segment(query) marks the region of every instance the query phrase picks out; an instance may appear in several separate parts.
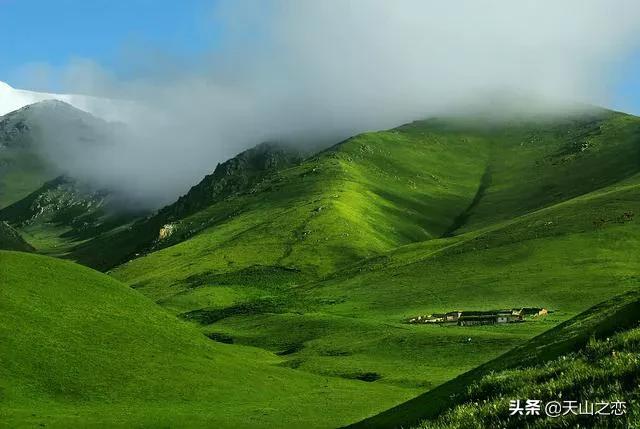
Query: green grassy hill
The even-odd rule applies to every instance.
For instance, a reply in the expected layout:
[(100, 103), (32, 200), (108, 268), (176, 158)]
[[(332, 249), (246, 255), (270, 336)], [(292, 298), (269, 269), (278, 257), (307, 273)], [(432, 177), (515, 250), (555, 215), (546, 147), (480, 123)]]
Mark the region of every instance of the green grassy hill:
[(637, 117), (605, 110), (597, 110), (588, 114), (543, 120), (537, 124), (527, 123), (507, 124), (495, 138), (492, 146), (491, 161), (486, 186), (479, 201), (473, 207), (462, 227), (462, 231), (469, 231), (555, 204), (619, 182), (638, 173), (640, 158), (640, 123)]
[[(163, 248), (187, 239), (204, 228), (204, 223), (198, 224), (190, 222), (188, 228), (183, 225), (179, 228), (172, 227), (180, 225), (185, 218), (210, 206), (242, 194), (253, 193), (271, 174), (300, 163), (303, 157), (299, 150), (284, 145), (272, 143), (264, 143), (239, 154), (233, 158), (218, 165), (212, 174), (208, 175), (175, 202), (163, 208), (153, 215), (140, 219), (125, 230), (117, 229), (96, 234), (87, 243), (79, 243), (71, 251), (70, 257), (81, 263), (100, 269), (110, 268), (140, 254)], [(171, 227), (171, 233), (160, 239), (160, 230), (166, 227)]]
[[(592, 341), (582, 348), (545, 364), (487, 374), (468, 387), (465, 402), (446, 412), (440, 418), (422, 422), (418, 427), (422, 429), (480, 429), (496, 425), (505, 428), (518, 428), (525, 427), (538, 428), (601, 427), (626, 429), (640, 426), (640, 418), (637, 407), (637, 399), (640, 394), (638, 377), (639, 371), (638, 348), (640, 341), (640, 328), (635, 328), (618, 333), (609, 338)], [(543, 417), (519, 416), (509, 417), (509, 402), (507, 398), (536, 398), (544, 404), (550, 401), (563, 402), (563, 398), (568, 398), (586, 409), (585, 402), (589, 403), (597, 413), (603, 408), (598, 402), (610, 404), (620, 401), (624, 403), (624, 414), (616, 415), (609, 405), (603, 412), (611, 415), (594, 416), (588, 415), (577, 416), (571, 413), (561, 417)]]
[(0, 393), (0, 426), (13, 427), (143, 426), (204, 427), (336, 427), (408, 396), (407, 391), (367, 383), (316, 376), (277, 366), (282, 358), (258, 349), (225, 345), (212, 341), (190, 325), (180, 322), (135, 291), (104, 275), (72, 263), (30, 254), (0, 251)]
[[(205, 304), (204, 310), (185, 313), (203, 323), (205, 331), (226, 335), (238, 343), (255, 345), (274, 350), (286, 350), (289, 344), (295, 344), (294, 352), (287, 355), (295, 368), (325, 374), (376, 373), (380, 379), (375, 382), (407, 386), (434, 387), (503, 353), (526, 340), (570, 318), (607, 297), (638, 288), (639, 263), (634, 250), (640, 248), (640, 230), (636, 221), (623, 220), (625, 211), (639, 211), (640, 183), (624, 184), (548, 208), (488, 230), (404, 247), (336, 274), (323, 281), (298, 286), (287, 292), (297, 297), (288, 308), (233, 306), (235, 313), (223, 313), (214, 306), (225, 306), (219, 301)], [(447, 327), (401, 324), (403, 320), (416, 315), (455, 310), (483, 310), (540, 305), (554, 311), (550, 316), (511, 326)], [(210, 288), (201, 288), (160, 303), (177, 312), (204, 303), (198, 299)], [(225, 285), (217, 285), (218, 293), (231, 288)], [(609, 220), (603, 226), (599, 223), (602, 216)]]
[(465, 133), (407, 128), (403, 130), (366, 134), (350, 139), (307, 160), (301, 164), (272, 174), (249, 192), (220, 201), (177, 222), (174, 236), (184, 240), (183, 230), (189, 232), (186, 240), (133, 261), (120, 270), (128, 281), (139, 284), (154, 283), (154, 288), (163, 289), (196, 274), (238, 273), (243, 275), (259, 266), (298, 278), (301, 274), (305, 277), (316, 278), (360, 260), (406, 244), (438, 237), (450, 227), (454, 217), (472, 202), (487, 159), (482, 156), (486, 139), (469, 137)]

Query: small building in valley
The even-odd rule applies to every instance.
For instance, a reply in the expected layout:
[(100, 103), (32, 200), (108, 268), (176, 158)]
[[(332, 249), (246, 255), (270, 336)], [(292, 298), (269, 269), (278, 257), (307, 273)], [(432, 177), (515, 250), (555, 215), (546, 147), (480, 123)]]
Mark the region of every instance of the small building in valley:
[(467, 315), (469, 316), (462, 315), (458, 320), (458, 325), (461, 326), (484, 325), (497, 323), (497, 319), (495, 315)]
[(459, 319), (462, 313), (461, 311), (453, 311), (445, 314), (445, 321), (450, 322), (457, 322)]
[(528, 307), (524, 307), (519, 310), (520, 314), (524, 317), (539, 316), (543, 316), (548, 314), (548, 310), (545, 308)]
[(524, 307), (518, 308), (483, 311), (462, 311), (458, 310), (445, 313), (437, 313), (426, 315), (417, 316), (408, 320), (408, 323), (417, 324), (428, 324), (432, 323), (443, 324), (456, 324), (459, 326), (466, 326), (496, 324), (523, 322), (525, 317), (534, 317), (548, 314), (548, 310), (544, 308)]

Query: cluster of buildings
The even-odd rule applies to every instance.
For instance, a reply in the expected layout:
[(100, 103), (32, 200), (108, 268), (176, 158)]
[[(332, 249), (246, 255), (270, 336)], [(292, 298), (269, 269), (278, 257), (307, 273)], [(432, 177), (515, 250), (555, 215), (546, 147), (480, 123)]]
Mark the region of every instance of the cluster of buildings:
[(528, 307), (517, 308), (485, 311), (453, 311), (446, 313), (437, 313), (414, 317), (408, 320), (408, 323), (415, 324), (427, 324), (431, 323), (444, 324), (455, 324), (461, 326), (479, 325), (509, 323), (523, 322), (525, 317), (531, 317), (544, 315), (548, 314), (548, 310), (544, 308)]

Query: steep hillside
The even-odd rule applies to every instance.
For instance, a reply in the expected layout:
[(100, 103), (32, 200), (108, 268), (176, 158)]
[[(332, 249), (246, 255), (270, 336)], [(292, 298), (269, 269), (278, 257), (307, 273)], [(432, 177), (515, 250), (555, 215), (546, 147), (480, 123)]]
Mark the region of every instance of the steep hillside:
[(469, 231), (555, 204), (615, 183), (638, 173), (640, 162), (640, 120), (634, 116), (603, 110), (597, 110), (592, 113), (552, 120), (548, 119), (536, 124), (526, 122), (506, 125), (494, 137), (490, 164), (480, 198), (464, 214), (463, 222), (459, 226), (462, 231)]
[[(204, 331), (231, 339), (236, 343), (254, 345), (277, 351), (286, 351), (291, 366), (311, 372), (347, 376), (359, 373), (377, 374), (379, 383), (432, 388), (501, 354), (526, 340), (566, 320), (607, 297), (637, 288), (640, 263), (635, 256), (640, 246), (640, 227), (635, 219), (625, 218), (625, 213), (640, 211), (640, 176), (635, 180), (578, 198), (484, 230), (455, 237), (408, 245), (335, 274), (323, 281), (272, 292), (248, 303), (239, 302), (232, 276), (209, 277), (210, 287), (197, 287), (159, 303), (185, 317), (202, 324)], [(544, 307), (552, 311), (551, 315), (508, 326), (446, 327), (435, 325), (407, 325), (402, 322), (419, 315), (459, 310), (486, 310), (521, 306)], [(235, 277), (238, 285), (243, 279), (248, 286), (250, 279)], [(262, 278), (254, 287), (267, 282)]]
[(34, 251), (33, 247), (29, 244), (22, 238), (18, 232), (5, 222), (0, 221), (0, 250), (28, 251)]
[(105, 233), (123, 228), (128, 224), (148, 214), (148, 210), (132, 209), (140, 206), (106, 189), (99, 189), (95, 186), (69, 176), (55, 164), (69, 149), (61, 148), (71, 141), (81, 145), (110, 144), (110, 140), (122, 130), (122, 125), (103, 121), (60, 101), (48, 100), (24, 107), (0, 118), (0, 221), (6, 221), (23, 234), (40, 252), (60, 256), (64, 255), (86, 240), (98, 237)]
[(56, 168), (45, 161), (33, 149), (33, 138), (29, 119), (31, 111), (29, 107), (0, 117), (0, 209), (23, 198), (43, 184), (47, 180), (56, 176)]
[(121, 230), (134, 221), (144, 216), (147, 211), (129, 209), (124, 202), (106, 190), (98, 190), (66, 176), (59, 176), (45, 184), (24, 198), (11, 205), (0, 210), (0, 220), (8, 222), (22, 233), (37, 249), (41, 253), (60, 256), (64, 256), (86, 240), (93, 239), (109, 232)]
[(482, 138), (471, 138), (456, 132), (440, 133), (422, 129), (409, 129), (367, 134), (350, 139), (295, 166), (270, 175), (250, 192), (221, 201), (182, 220), (175, 227), (174, 236), (182, 238), (181, 231), (193, 231), (192, 237), (175, 245), (135, 260), (118, 270), (132, 283), (153, 283), (158, 287), (170, 286), (196, 274), (217, 274), (250, 270), (256, 265), (282, 272), (313, 277), (331, 272), (365, 257), (369, 257), (398, 246), (439, 236), (449, 228), (453, 218), (470, 204), (485, 168), (486, 158), (482, 156), (487, 142)]
[(169, 246), (178, 242), (183, 241), (206, 227), (204, 223), (183, 222), (189, 216), (212, 205), (235, 196), (253, 193), (272, 174), (300, 163), (303, 158), (302, 152), (294, 148), (274, 143), (264, 143), (241, 153), (217, 166), (212, 174), (207, 176), (174, 203), (163, 208), (153, 215), (140, 220), (125, 231), (117, 231), (99, 236), (73, 250), (71, 257), (84, 264), (100, 269), (105, 269), (121, 263), (137, 255)]
[[(175, 244), (192, 237), (181, 254), (190, 257), (190, 271), (197, 270), (199, 257), (192, 258), (190, 247), (224, 247), (228, 267), (212, 266), (202, 267), (202, 271), (236, 271), (254, 265), (279, 265), (321, 275), (401, 245), (457, 234), (525, 214), (613, 184), (638, 172), (640, 161), (640, 120), (632, 116), (606, 111), (595, 111), (563, 119), (485, 125), (466, 119), (431, 120), (410, 124), (391, 131), (365, 134), (346, 141), (292, 168), (283, 170), (266, 178), (251, 193), (219, 201), (172, 225), (174, 238), (166, 244)], [(238, 256), (231, 254), (230, 238), (245, 248)], [(131, 267), (152, 263), (153, 259), (146, 258), (132, 263)], [(246, 246), (260, 248), (259, 252), (246, 252)], [(264, 253), (270, 254), (272, 261), (264, 261)], [(154, 255), (168, 255), (167, 250)]]
[(157, 426), (162, 425), (181, 427), (334, 427), (408, 397), (408, 391), (358, 382), (315, 376), (277, 366), (281, 358), (257, 349), (219, 344), (208, 339), (191, 326), (178, 321), (136, 292), (107, 276), (69, 262), (29, 254), (0, 251), (0, 392), (0, 420), (3, 427)]

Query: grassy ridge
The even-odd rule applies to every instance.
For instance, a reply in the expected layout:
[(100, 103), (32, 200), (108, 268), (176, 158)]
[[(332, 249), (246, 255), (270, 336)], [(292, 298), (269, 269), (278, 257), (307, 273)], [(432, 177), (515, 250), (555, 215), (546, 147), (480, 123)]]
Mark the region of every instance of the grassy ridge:
[[(329, 273), (365, 257), (373, 256), (396, 246), (437, 236), (447, 229), (453, 216), (469, 204), (475, 194), (477, 180), (483, 173), (485, 159), (477, 156), (485, 143), (480, 138), (473, 142), (459, 134), (441, 136), (421, 131), (408, 130), (364, 135), (349, 140), (295, 167), (279, 172), (261, 184), (255, 192), (218, 203), (183, 220), (179, 228), (190, 230), (199, 228), (200, 232), (191, 239), (132, 261), (115, 270), (115, 276), (142, 288), (155, 298), (166, 299), (166, 293), (185, 292), (183, 288), (175, 288), (193, 274), (236, 272), (256, 265), (282, 267), (303, 272), (311, 278)], [(449, 167), (454, 158), (458, 161), (455, 168)]]
[[(633, 184), (578, 198), (557, 207), (551, 207), (483, 232), (407, 246), (339, 273), (324, 281), (288, 289), (289, 308), (267, 307), (233, 314), (204, 327), (205, 331), (225, 335), (236, 343), (254, 345), (278, 352), (285, 352), (291, 366), (310, 372), (348, 377), (353, 374), (374, 373), (380, 377), (376, 383), (386, 383), (408, 387), (432, 387), (499, 355), (593, 305), (605, 297), (637, 288), (639, 264), (631, 249), (639, 248), (640, 231), (636, 222), (616, 220), (627, 210), (638, 210), (640, 186)], [(412, 316), (456, 309), (510, 308), (516, 306), (545, 306), (555, 312), (546, 318), (512, 326), (471, 328), (403, 325), (401, 321)], [(186, 297), (202, 296), (214, 287), (206, 287), (184, 295), (184, 306), (174, 308), (179, 312), (199, 302)], [(592, 224), (606, 213), (613, 220), (601, 226)], [(217, 286), (218, 291), (230, 291), (230, 286)], [(210, 301), (209, 309), (225, 303)]]
[[(310, 288), (308, 293), (339, 298), (344, 302), (332, 306), (332, 311), (351, 316), (358, 312), (394, 314), (398, 317), (441, 311), (450, 303), (462, 308), (482, 308), (509, 307), (519, 302), (523, 305), (542, 305), (574, 314), (598, 301), (600, 297), (635, 287), (638, 265), (630, 249), (638, 249), (640, 232), (636, 218), (624, 215), (640, 211), (640, 176), (635, 176), (627, 181), (506, 222), (455, 237), (406, 246), (369, 261), (365, 261)], [(391, 277), (394, 283), (394, 288), (385, 287)], [(574, 297), (571, 292), (578, 287), (581, 293)]]

